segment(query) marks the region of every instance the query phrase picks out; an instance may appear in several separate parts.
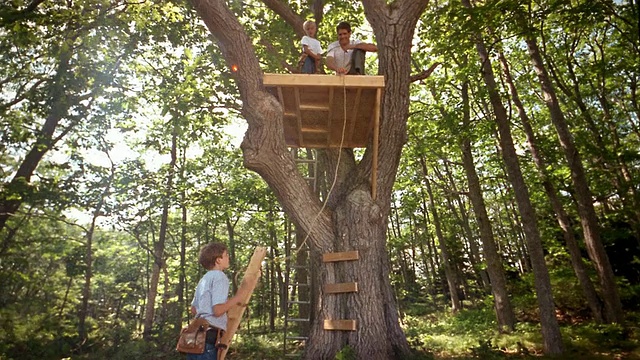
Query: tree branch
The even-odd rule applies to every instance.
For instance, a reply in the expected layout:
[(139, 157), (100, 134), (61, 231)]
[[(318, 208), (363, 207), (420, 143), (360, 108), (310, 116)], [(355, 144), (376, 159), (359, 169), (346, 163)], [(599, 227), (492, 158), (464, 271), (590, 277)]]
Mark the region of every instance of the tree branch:
[(317, 25), (319, 26), (323, 19), (324, 1), (325, 0), (315, 0), (312, 5), (312, 10)]
[(423, 80), (429, 77), (432, 73), (441, 63), (437, 62), (433, 64), (427, 69), (417, 74), (411, 75), (410, 80), (410, 82), (414, 82), (418, 81)]
[(304, 19), (300, 15), (295, 13), (285, 2), (278, 0), (261, 0), (267, 7), (273, 11), (289, 24), (293, 29), (298, 37), (301, 38), (306, 35), (303, 28)]
[(288, 63), (283, 59), (282, 60), (283, 55), (282, 52), (275, 48), (273, 44), (269, 41), (266, 39), (262, 38), (261, 40), (260, 38), (260, 44), (264, 46), (267, 51), (276, 57), (280, 59), (280, 65), (287, 70), (292, 73), (298, 73), (300, 72), (297, 67), (292, 65)]

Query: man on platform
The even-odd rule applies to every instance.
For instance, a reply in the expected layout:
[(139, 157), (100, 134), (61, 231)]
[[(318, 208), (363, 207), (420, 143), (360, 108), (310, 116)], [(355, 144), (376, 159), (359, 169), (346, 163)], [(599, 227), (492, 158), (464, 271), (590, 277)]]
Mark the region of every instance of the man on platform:
[(326, 61), (327, 67), (335, 71), (339, 75), (349, 74), (350, 75), (364, 75), (365, 52), (377, 52), (377, 46), (369, 43), (364, 43), (357, 39), (351, 40), (351, 25), (347, 22), (340, 22), (336, 28), (338, 37), (338, 41), (329, 45)]

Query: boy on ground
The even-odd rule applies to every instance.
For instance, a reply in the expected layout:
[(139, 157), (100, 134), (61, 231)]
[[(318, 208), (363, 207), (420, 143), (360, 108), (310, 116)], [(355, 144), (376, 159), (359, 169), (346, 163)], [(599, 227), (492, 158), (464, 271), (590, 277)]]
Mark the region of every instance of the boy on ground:
[(217, 328), (226, 331), (227, 325), (227, 312), (244, 297), (249, 293), (248, 289), (240, 288), (232, 298), (228, 299), (229, 285), (229, 280), (223, 271), (229, 267), (230, 260), (226, 245), (219, 243), (210, 243), (202, 248), (199, 255), (199, 262), (204, 268), (208, 270), (198, 283), (192, 303), (191, 312), (198, 317), (206, 319), (212, 327), (207, 333), (207, 340), (204, 354), (187, 354), (187, 360), (216, 360), (218, 350), (215, 346), (219, 332)]

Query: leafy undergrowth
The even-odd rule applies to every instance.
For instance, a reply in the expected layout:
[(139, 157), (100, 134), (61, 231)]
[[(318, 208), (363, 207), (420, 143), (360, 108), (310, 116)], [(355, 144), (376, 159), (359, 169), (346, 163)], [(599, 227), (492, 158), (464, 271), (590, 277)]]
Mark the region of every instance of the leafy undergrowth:
[[(403, 323), (407, 337), (412, 347), (424, 354), (430, 354), (436, 359), (513, 359), (536, 358), (540, 359), (551, 358), (542, 354), (542, 338), (539, 324), (530, 322), (519, 322), (514, 332), (508, 333), (498, 333), (493, 312), (489, 309), (482, 310), (464, 310), (454, 316), (445, 314), (420, 316), (405, 316)], [(618, 325), (601, 325), (588, 322), (562, 324), (561, 331), (565, 348), (565, 352), (559, 359), (640, 359), (640, 332), (637, 319), (633, 320), (634, 315), (630, 315), (626, 327)]]
[[(464, 310), (454, 316), (446, 313), (416, 314), (403, 316), (403, 327), (415, 354), (406, 360), (453, 360), (476, 359), (488, 360), (507, 359), (551, 359), (542, 354), (542, 340), (539, 326), (536, 322), (520, 321), (513, 333), (498, 333), (492, 310)], [(628, 313), (626, 326), (614, 325), (600, 325), (585, 321), (561, 322), (562, 326), (561, 330), (566, 353), (556, 359), (594, 360), (615, 359), (640, 359), (640, 313)], [(241, 330), (237, 333), (227, 357), (230, 360), (269, 360), (284, 359), (282, 329), (270, 332), (253, 324), (251, 332)], [(109, 359), (176, 360), (185, 358), (175, 351), (174, 338), (159, 339), (152, 343), (147, 343), (140, 339), (129, 341), (117, 347), (70, 357), (69, 359)], [(337, 360), (357, 360), (348, 347), (335, 356)], [(296, 357), (285, 357), (291, 359)]]
[(232, 346), (226, 358), (230, 360), (253, 359), (262, 359), (266, 360), (277, 359), (284, 359), (283, 346), (282, 342), (283, 336), (283, 332), (277, 332), (275, 333), (265, 333), (241, 334), (239, 333), (234, 337)]
[[(492, 309), (466, 310), (454, 315), (439, 314), (404, 316), (403, 326), (409, 342), (416, 354), (410, 360), (517, 359), (543, 359), (552, 358), (543, 355), (541, 334), (539, 325), (533, 322), (519, 322), (513, 333), (498, 333)], [(591, 360), (618, 359), (640, 359), (640, 318), (640, 314), (627, 314), (627, 327), (616, 325), (600, 325), (589, 322), (580, 322), (562, 323), (561, 330), (566, 351), (559, 359)], [(270, 333), (257, 331), (250, 334), (237, 334), (232, 348), (227, 358), (231, 360), (250, 359), (274, 360), (284, 358), (281, 332)], [(348, 350), (338, 355), (341, 360), (352, 360)]]

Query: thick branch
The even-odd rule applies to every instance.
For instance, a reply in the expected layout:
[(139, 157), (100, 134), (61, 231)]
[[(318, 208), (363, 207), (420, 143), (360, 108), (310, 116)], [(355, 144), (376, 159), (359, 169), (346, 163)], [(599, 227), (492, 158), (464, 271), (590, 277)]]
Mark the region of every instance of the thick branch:
[(312, 5), (312, 9), (316, 23), (319, 26), (323, 19), (324, 1), (325, 0), (315, 0)]
[(232, 68), (237, 69), (234, 74), (241, 96), (241, 100), (245, 103), (251, 101), (250, 97), (262, 91), (262, 73), (251, 40), (246, 33), (244, 29), (223, 1), (192, 0), (191, 2), (211, 33), (218, 41), (219, 47), (227, 63), (230, 72)]

